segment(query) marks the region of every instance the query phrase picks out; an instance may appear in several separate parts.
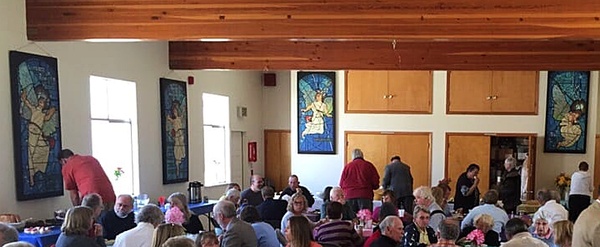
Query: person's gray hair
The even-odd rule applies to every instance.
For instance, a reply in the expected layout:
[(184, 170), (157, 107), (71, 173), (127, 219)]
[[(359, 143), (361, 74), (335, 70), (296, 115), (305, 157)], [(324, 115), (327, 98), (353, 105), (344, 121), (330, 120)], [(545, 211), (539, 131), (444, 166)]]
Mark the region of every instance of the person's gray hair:
[(441, 221), (438, 227), (440, 233), (440, 237), (446, 240), (452, 240), (454, 241), (458, 239), (460, 232), (459, 225), (451, 220), (446, 219), (446, 220)]
[(102, 199), (100, 195), (96, 193), (90, 193), (83, 197), (81, 204), (82, 206), (86, 206), (92, 209), (93, 210), (95, 210), (100, 207), (103, 206), (102, 203)]
[(131, 195), (127, 194), (122, 194), (118, 196), (117, 195), (117, 199), (122, 198), (120, 197), (125, 197), (129, 199), (131, 203), (132, 201), (133, 203), (133, 197)]
[(561, 195), (558, 191), (554, 190), (550, 190), (551, 199), (554, 199), (557, 203), (561, 203), (562, 196)]
[[(537, 191), (536, 195), (536, 199), (542, 203), (544, 203), (553, 199), (553, 196), (550, 190), (546, 189), (541, 189)], [(558, 197), (560, 198), (560, 196)], [(560, 199), (558, 200), (560, 201)]]
[(265, 187), (261, 188), (261, 193), (264, 198), (273, 198), (274, 196), (274, 191), (272, 187), (268, 186), (263, 186)]
[(398, 222), (394, 219), (398, 218), (399, 220), (399, 217), (395, 215), (388, 215), (390, 216), (386, 216), (379, 224), (379, 229), (381, 230), (381, 234), (384, 235), (388, 234), (387, 233), (387, 228), (392, 227), (390, 228), (395, 228), (396, 226), (396, 222)]
[(19, 242), (13, 242), (5, 244), (1, 247), (36, 247), (30, 243), (22, 241), (17, 241)]
[(10, 225), (0, 222), (0, 233), (3, 237), (2, 238), (3, 242), (0, 242), (0, 246), (2, 246), (8, 243), (14, 242), (18, 241), (19, 237), (19, 233), (18, 232), (15, 228)]
[(506, 157), (505, 162), (506, 164), (510, 164), (512, 169), (516, 168), (517, 162), (517, 160), (513, 157), (512, 156), (507, 158)]
[(219, 201), (214, 207), (214, 211), (215, 215), (220, 214), (224, 216), (222, 217), (228, 218), (232, 218), (236, 217), (236, 210), (235, 206), (232, 202), (225, 200), (221, 200), (223, 201)]
[(432, 202), (435, 202), (435, 198), (434, 198), (432, 193), (431, 188), (430, 188), (426, 186), (421, 186), (414, 190), (413, 194), (416, 198), (417, 196), (428, 200)]
[(360, 158), (364, 158), (364, 155), (362, 151), (360, 151), (362, 150), (357, 148), (352, 151), (352, 159)]
[(140, 223), (142, 222), (149, 223), (155, 225), (162, 223), (164, 219), (164, 215), (161, 210), (157, 205), (153, 204), (149, 204), (145, 206), (141, 208), (141, 209), (137, 214), (135, 219), (136, 223)]
[(225, 197), (228, 199), (233, 198), (237, 198), (239, 200), (241, 197), (241, 192), (239, 190), (235, 189), (231, 188), (233, 189), (230, 189), (226, 192)]

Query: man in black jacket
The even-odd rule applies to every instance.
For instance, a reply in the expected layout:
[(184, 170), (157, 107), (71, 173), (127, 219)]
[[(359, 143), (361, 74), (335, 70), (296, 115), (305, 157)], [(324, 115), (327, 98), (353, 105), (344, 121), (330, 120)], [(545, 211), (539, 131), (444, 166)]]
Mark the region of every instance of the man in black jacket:
[(284, 200), (274, 200), (274, 191), (272, 187), (268, 186), (264, 186), (261, 191), (264, 201), (256, 207), (263, 221), (269, 224), (275, 228), (280, 228), (281, 224), (281, 220), (283, 216), (287, 211), (287, 207), (288, 203)]
[(374, 241), (371, 245), (371, 247), (394, 247), (399, 246), (403, 235), (404, 235), (404, 227), (402, 222), (399, 217), (394, 215), (390, 215), (385, 218), (381, 221), (379, 225), (381, 232), (381, 237)]
[(288, 182), (289, 186), (283, 190), (279, 199), (283, 199), (281, 198), (285, 195), (289, 195), (290, 196), (301, 190), (303, 195), (307, 198), (308, 207), (312, 207), (315, 201), (313, 196), (307, 188), (299, 185), (300, 183), (298, 178), (297, 175), (291, 175), (288, 180)]

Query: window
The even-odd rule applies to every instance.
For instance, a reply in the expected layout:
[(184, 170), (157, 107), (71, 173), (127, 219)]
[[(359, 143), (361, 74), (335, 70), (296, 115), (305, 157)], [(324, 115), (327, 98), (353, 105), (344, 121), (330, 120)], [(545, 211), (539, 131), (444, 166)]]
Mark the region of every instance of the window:
[(92, 127), (92, 155), (100, 162), (112, 184), (116, 194), (135, 194), (139, 193), (139, 180), (137, 174), (139, 175), (138, 164), (137, 116), (135, 83), (133, 82), (112, 79), (94, 76), (90, 76), (91, 125)]
[(230, 149), (229, 137), (230, 133), (229, 120), (229, 97), (212, 94), (204, 93), (202, 99), (203, 99), (204, 139), (204, 151), (205, 163), (204, 167), (205, 185), (210, 186), (224, 184), (230, 181), (231, 168), (229, 159)]

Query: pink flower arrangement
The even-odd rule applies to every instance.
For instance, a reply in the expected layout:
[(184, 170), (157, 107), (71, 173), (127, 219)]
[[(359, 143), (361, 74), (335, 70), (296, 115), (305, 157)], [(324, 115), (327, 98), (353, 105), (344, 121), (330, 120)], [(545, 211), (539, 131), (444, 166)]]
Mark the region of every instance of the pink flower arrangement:
[(177, 207), (171, 207), (170, 209), (166, 211), (165, 216), (165, 222), (168, 223), (182, 225), (186, 220), (182, 211)]
[(370, 219), (372, 218), (372, 212), (368, 209), (362, 209), (358, 211), (357, 216), (361, 221), (365, 222)]
[(466, 236), (466, 239), (472, 241), (472, 243), (474, 243), (478, 246), (482, 245), (484, 243), (485, 237), (484, 233), (479, 229), (476, 229), (472, 231)]

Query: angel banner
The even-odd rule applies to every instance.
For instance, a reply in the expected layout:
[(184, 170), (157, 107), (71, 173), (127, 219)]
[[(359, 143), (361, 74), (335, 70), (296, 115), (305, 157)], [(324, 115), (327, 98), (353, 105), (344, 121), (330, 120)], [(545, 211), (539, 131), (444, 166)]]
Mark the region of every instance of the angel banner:
[(298, 153), (335, 154), (336, 150), (335, 113), (335, 72), (303, 72), (297, 72), (298, 86)]
[(569, 153), (586, 153), (586, 147), (587, 121), (590, 71), (548, 71), (548, 88), (544, 150), (546, 152)]
[(14, 51), (9, 52), (11, 85), (14, 152), (15, 168), (15, 176), (17, 192), (17, 200), (26, 200), (63, 195), (63, 183), (60, 164), (58, 158), (58, 154), (61, 149), (61, 138), (57, 60), (56, 58), (42, 56)]

